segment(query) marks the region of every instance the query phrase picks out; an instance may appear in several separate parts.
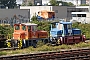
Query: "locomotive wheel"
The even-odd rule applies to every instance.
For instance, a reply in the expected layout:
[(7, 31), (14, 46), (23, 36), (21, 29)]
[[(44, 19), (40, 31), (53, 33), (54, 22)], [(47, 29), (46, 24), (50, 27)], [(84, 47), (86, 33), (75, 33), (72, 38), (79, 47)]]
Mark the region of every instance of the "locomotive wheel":
[(57, 45), (60, 45), (60, 39), (57, 40)]
[(8, 40), (7, 43), (7, 47), (10, 48), (11, 48), (11, 40)]
[(22, 40), (18, 40), (18, 48), (22, 48)]

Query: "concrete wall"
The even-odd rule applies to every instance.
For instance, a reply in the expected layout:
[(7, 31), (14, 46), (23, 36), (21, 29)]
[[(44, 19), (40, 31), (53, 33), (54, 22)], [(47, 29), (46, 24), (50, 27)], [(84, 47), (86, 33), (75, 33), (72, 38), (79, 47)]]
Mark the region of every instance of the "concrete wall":
[(67, 18), (67, 7), (65, 6), (53, 6), (52, 10), (55, 11), (55, 18), (59, 19), (63, 19)]
[(19, 22), (20, 23), (28, 21), (27, 22), (29, 21), (28, 17), (29, 19), (29, 10), (28, 9), (22, 10), (24, 9), (19, 10), (21, 9), (0, 9), (0, 23), (8, 23), (12, 25), (13, 24)]
[(25, 10), (23, 9), (19, 10), (21, 9), (0, 9), (0, 18), (5, 18), (6, 17), (10, 18), (14, 16), (14, 15), (18, 15), (16, 16), (21, 15), (24, 17), (28, 18), (28, 10), (26, 8)]

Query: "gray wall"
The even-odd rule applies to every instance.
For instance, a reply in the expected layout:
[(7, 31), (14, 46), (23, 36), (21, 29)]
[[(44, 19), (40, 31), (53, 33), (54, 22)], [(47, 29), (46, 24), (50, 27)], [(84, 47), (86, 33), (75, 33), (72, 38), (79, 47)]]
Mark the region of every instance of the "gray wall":
[(52, 10), (55, 11), (55, 18), (59, 19), (63, 19), (67, 18), (67, 7), (65, 6), (53, 6)]
[[(22, 10), (18, 9), (0, 9), (0, 23), (10, 23), (12, 26), (12, 22), (13, 24), (18, 22), (22, 23), (23, 22), (28, 22), (29, 18), (28, 20), (29, 16), (29, 9), (23, 9), (25, 10), (21, 9)], [(16, 14), (16, 18), (15, 16)]]
[(18, 9), (0, 9), (0, 18), (5, 18), (6, 17), (10, 18), (14, 16), (14, 15), (18, 15), (16, 16), (21, 15), (25, 17), (28, 18), (28, 10), (26, 9), (20, 9), (22, 10)]

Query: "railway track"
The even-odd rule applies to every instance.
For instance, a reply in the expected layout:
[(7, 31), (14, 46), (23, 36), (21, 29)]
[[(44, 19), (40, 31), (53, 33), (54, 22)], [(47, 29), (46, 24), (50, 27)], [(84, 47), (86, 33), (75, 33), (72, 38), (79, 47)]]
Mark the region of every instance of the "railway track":
[(15, 48), (0, 48), (0, 51), (11, 50), (20, 49), (17, 47), (13, 47)]
[[(82, 60), (90, 60), (90, 48), (83, 48), (81, 49), (75, 49), (71, 50), (73, 49), (67, 50), (63, 50), (56, 52), (57, 51), (53, 52), (42, 52), (38, 53), (24, 54), (17, 55), (9, 56), (0, 56), (0, 60), (75, 60), (75, 59), (79, 60), (77, 59)], [(14, 50), (19, 48), (0, 48), (0, 51), (7, 50)], [(90, 41), (90, 40), (85, 41), (87, 42)]]
[[(0, 51), (8, 50), (12, 50), (19, 49), (18, 47), (13, 47), (15, 48), (0, 48)], [(86, 42), (90, 42), (90, 38), (89, 40), (84, 41)]]
[(90, 49), (88, 48), (82, 48), (84, 49), (79, 49), (67, 50), (63, 50), (59, 51), (55, 52), (57, 51), (51, 52), (42, 52), (38, 53), (24, 54), (17, 55), (9, 56), (0, 56), (0, 60), (76, 60), (74, 59), (79, 60), (90, 60)]

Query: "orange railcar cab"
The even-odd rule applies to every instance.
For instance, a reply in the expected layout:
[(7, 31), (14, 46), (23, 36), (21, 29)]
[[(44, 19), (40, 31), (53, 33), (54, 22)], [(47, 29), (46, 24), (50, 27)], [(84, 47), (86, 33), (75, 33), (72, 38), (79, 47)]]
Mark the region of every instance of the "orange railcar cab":
[(37, 24), (31, 23), (23, 23), (21, 24), (15, 24), (14, 27), (13, 39), (17, 39), (15, 40), (22, 39), (26, 39), (39, 38), (47, 38), (48, 36), (48, 35), (47, 31), (38, 31), (37, 28)]
[[(48, 42), (48, 34), (47, 31), (41, 31), (41, 30), (37, 30), (37, 24), (34, 24), (34, 23), (19, 23), (19, 24), (14, 24), (14, 33), (13, 33), (13, 39), (12, 39), (14, 42), (11, 42), (11, 45), (14, 45), (16, 47), (16, 46), (24, 46), (25, 48), (26, 46), (34, 45), (35, 46), (38, 41), (40, 40), (44, 42), (47, 41)], [(18, 43), (19, 40), (19, 43)], [(21, 42), (21, 45), (20, 45)], [(17, 43), (16, 42), (17, 42)], [(19, 44), (19, 45), (18, 45)]]
[(54, 18), (55, 17), (55, 13), (56, 12), (52, 11), (43, 10), (38, 12), (38, 16), (44, 18), (42, 19), (47, 19)]

